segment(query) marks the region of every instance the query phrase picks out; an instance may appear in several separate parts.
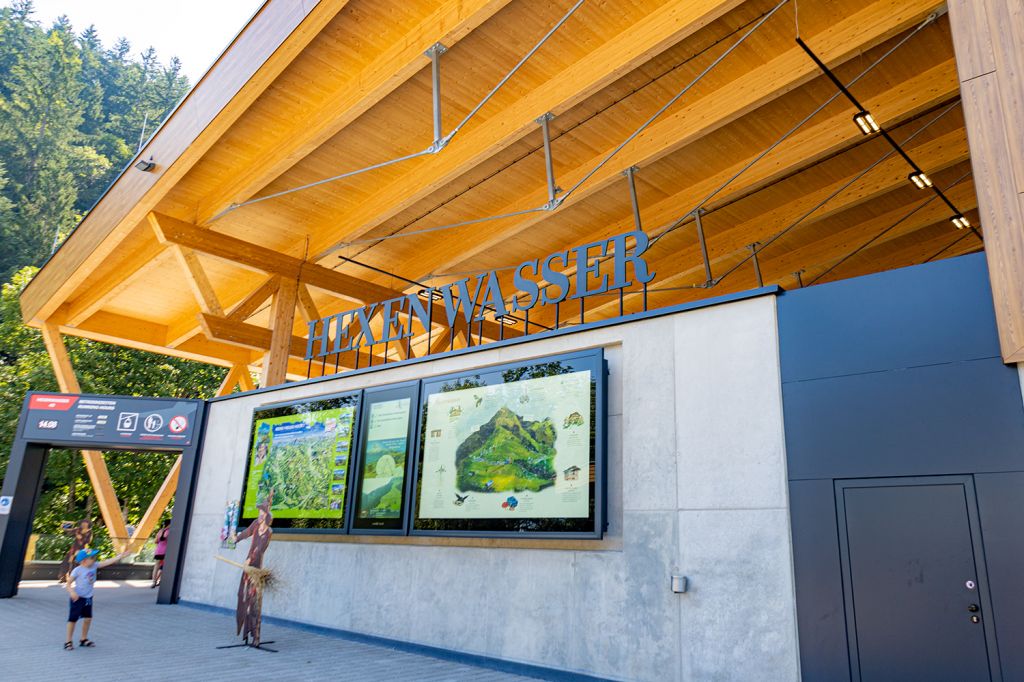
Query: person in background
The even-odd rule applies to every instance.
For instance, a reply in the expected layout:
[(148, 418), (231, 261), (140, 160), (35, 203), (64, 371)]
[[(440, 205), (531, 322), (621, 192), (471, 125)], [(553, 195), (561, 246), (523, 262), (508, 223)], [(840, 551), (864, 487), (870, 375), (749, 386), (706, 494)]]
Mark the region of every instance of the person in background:
[(68, 575), (72, 568), (75, 556), (78, 552), (86, 547), (91, 543), (93, 534), (92, 527), (92, 521), (88, 519), (82, 519), (75, 524), (72, 529), (65, 530), (65, 532), (73, 536), (72, 544), (69, 550), (65, 555), (62, 561), (59, 571), (59, 583), (66, 583)]
[(75, 625), (80, 618), (83, 622), (79, 647), (93, 647), (94, 643), (87, 637), (93, 616), (92, 610), (94, 586), (98, 569), (114, 564), (129, 556), (129, 552), (124, 552), (116, 557), (96, 564), (95, 558), (98, 553), (96, 549), (81, 549), (75, 554), (75, 559), (78, 564), (69, 574), (66, 586), (70, 599), (66, 641), (63, 648), (69, 651), (74, 649), (73, 641)]
[(156, 544), (154, 556), (154, 563), (151, 588), (155, 588), (159, 585), (163, 570), (169, 534), (170, 521), (165, 521), (157, 533), (155, 538)]

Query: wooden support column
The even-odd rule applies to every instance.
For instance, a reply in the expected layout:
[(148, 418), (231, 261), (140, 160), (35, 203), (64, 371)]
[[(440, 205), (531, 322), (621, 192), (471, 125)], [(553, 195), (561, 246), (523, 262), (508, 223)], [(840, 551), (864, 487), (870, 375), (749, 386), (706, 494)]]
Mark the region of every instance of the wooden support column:
[[(115, 548), (120, 552), (125, 547), (128, 533), (102, 452), (91, 450), (82, 450), (83, 458), (102, 518)], [(42, 327), (43, 340), (47, 350), (61, 391), (67, 393), (82, 393), (81, 389), (57, 326), (45, 322)]]
[(1024, 5), (1018, 0), (950, 0), (948, 5), (970, 150), (1003, 360), (1008, 363), (1024, 362), (1024, 147), (1021, 143), (1021, 132), (1024, 128), (1024, 30)]
[(270, 348), (264, 357), (261, 387), (273, 386), (285, 382), (292, 338), (292, 331), (298, 292), (298, 280), (282, 278), (278, 290), (274, 295), (271, 313), (271, 326), (272, 334)]

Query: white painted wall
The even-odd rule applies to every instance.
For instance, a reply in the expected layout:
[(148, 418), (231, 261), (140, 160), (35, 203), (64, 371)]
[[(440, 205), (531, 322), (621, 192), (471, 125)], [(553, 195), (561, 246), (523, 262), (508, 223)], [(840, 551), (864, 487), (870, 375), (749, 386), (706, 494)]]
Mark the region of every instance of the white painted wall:
[[(609, 365), (609, 531), (605, 549), (592, 551), (380, 545), (274, 541), (265, 558), (283, 582), (263, 603), (266, 615), (522, 662), (627, 680), (791, 680), (799, 677), (776, 318), (774, 297), (769, 296), (310, 385), (303, 385), (211, 404), (181, 594), (183, 600), (234, 608), (239, 571), (212, 558), (219, 551), (240, 561), (247, 545), (232, 551), (218, 549), (224, 504), (241, 490), (251, 410), (258, 405), (588, 348), (604, 347)], [(690, 593), (678, 596), (669, 590), (669, 576), (676, 571), (690, 577)]]

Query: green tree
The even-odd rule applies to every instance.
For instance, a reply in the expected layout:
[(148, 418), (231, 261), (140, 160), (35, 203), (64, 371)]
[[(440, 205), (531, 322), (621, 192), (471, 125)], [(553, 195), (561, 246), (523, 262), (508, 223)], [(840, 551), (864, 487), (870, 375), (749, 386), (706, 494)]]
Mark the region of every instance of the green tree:
[[(65, 342), (83, 392), (126, 395), (154, 395), (187, 398), (211, 398), (227, 372), (222, 368), (91, 341), (75, 337), (66, 337)], [(57, 391), (58, 387), (40, 333), (21, 323), (18, 297), (37, 269), (29, 267), (18, 271), (0, 292), (0, 481), (4, 476), (25, 393), (32, 390)], [(92, 491), (79, 452), (53, 451), (47, 466), (47, 476), (35, 521), (36, 533), (54, 534), (61, 521), (89, 517), (99, 522), (99, 515), (92, 502)], [(114, 488), (130, 523), (138, 523), (174, 461), (174, 453), (148, 453), (116, 452), (106, 457)], [(105, 545), (105, 533), (99, 532), (99, 546)]]
[(111, 50), (104, 49), (97, 30), (90, 26), (77, 37), (67, 17), (61, 17), (46, 31), (32, 17), (32, 2), (20, 0), (0, 10), (0, 159), (4, 160), (8, 181), (0, 192), (14, 207), (0, 219), (0, 234), (6, 247), (0, 255), (0, 279), (5, 280), (19, 267), (40, 264), (84, 216), (103, 191), (134, 156), (142, 138), (149, 135), (189, 88), (177, 58), (163, 66), (151, 47), (133, 59), (129, 42), (120, 39)]
[[(0, 302), (0, 481), (4, 476), (24, 394), (31, 390), (59, 390), (39, 332), (22, 324), (18, 296), (42, 262), (76, 226), (138, 150), (141, 139), (148, 137), (189, 89), (177, 58), (162, 64), (152, 47), (135, 55), (130, 44), (122, 38), (106, 49), (95, 26), (78, 33), (64, 16), (45, 29), (34, 17), (32, 0), (14, 0), (0, 10), (0, 236), (6, 248), (0, 251), (0, 282), (4, 282)], [(210, 397), (223, 378), (224, 369), (69, 337), (65, 341), (83, 392), (186, 397)], [(46, 479), (35, 522), (36, 532), (53, 534), (61, 521), (86, 517), (99, 520), (80, 453), (56, 450), (50, 454)], [(130, 523), (138, 523), (176, 456), (162, 453), (109, 453), (106, 459), (115, 490)], [(96, 535), (101, 548), (106, 543), (101, 529)]]

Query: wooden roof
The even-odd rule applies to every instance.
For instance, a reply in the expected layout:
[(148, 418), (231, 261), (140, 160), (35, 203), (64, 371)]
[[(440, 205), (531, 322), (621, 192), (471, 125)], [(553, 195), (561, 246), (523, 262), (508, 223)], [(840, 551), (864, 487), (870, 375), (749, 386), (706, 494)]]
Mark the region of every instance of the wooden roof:
[[(449, 132), (567, 11), (572, 2), (512, 0), (321, 0), (316, 4), (270, 0), (141, 152), (158, 165), (151, 174), (130, 167), (22, 294), (25, 321), (64, 332), (224, 365), (260, 365), (283, 315), (270, 304), (281, 280), (299, 282), (287, 375), (303, 378), (306, 320), (420, 288), (409, 280), (435, 285), (634, 229), (625, 169), (633, 165), (643, 226), (653, 238), (675, 224), (647, 253), (657, 275), (647, 296), (652, 308), (756, 287), (749, 245), (760, 243), (759, 265), (765, 284), (817, 283), (976, 251), (983, 245), (973, 233), (952, 228), (949, 207), (908, 183), (909, 166), (878, 136), (861, 135), (848, 100), (839, 96), (746, 171), (737, 174), (837, 91), (797, 44), (793, 3), (783, 7), (556, 209), (427, 232), (457, 222), (540, 207), (548, 200), (539, 116), (550, 111), (554, 175), (560, 188), (572, 188), (662, 105), (732, 47), (778, 0), (587, 0), (441, 151), (231, 210), (234, 205), (421, 151), (433, 141), (430, 59), (423, 52), (439, 41), (449, 48), (440, 58), (442, 129)], [(845, 83), (867, 69), (933, 13), (941, 13), (850, 88), (975, 226), (979, 223), (949, 23), (937, 0), (818, 0), (799, 4), (799, 34)], [(706, 280), (699, 242), (688, 212), (735, 175), (706, 205), (702, 220), (714, 276), (735, 270), (711, 288), (693, 288)], [(618, 296), (587, 302), (587, 321), (619, 315)], [(550, 306), (531, 312), (531, 322), (554, 325), (555, 310)], [(638, 288), (623, 299), (627, 313), (643, 305)], [(426, 334), (412, 352), (428, 352)], [(392, 361), (405, 353), (388, 348)]]

